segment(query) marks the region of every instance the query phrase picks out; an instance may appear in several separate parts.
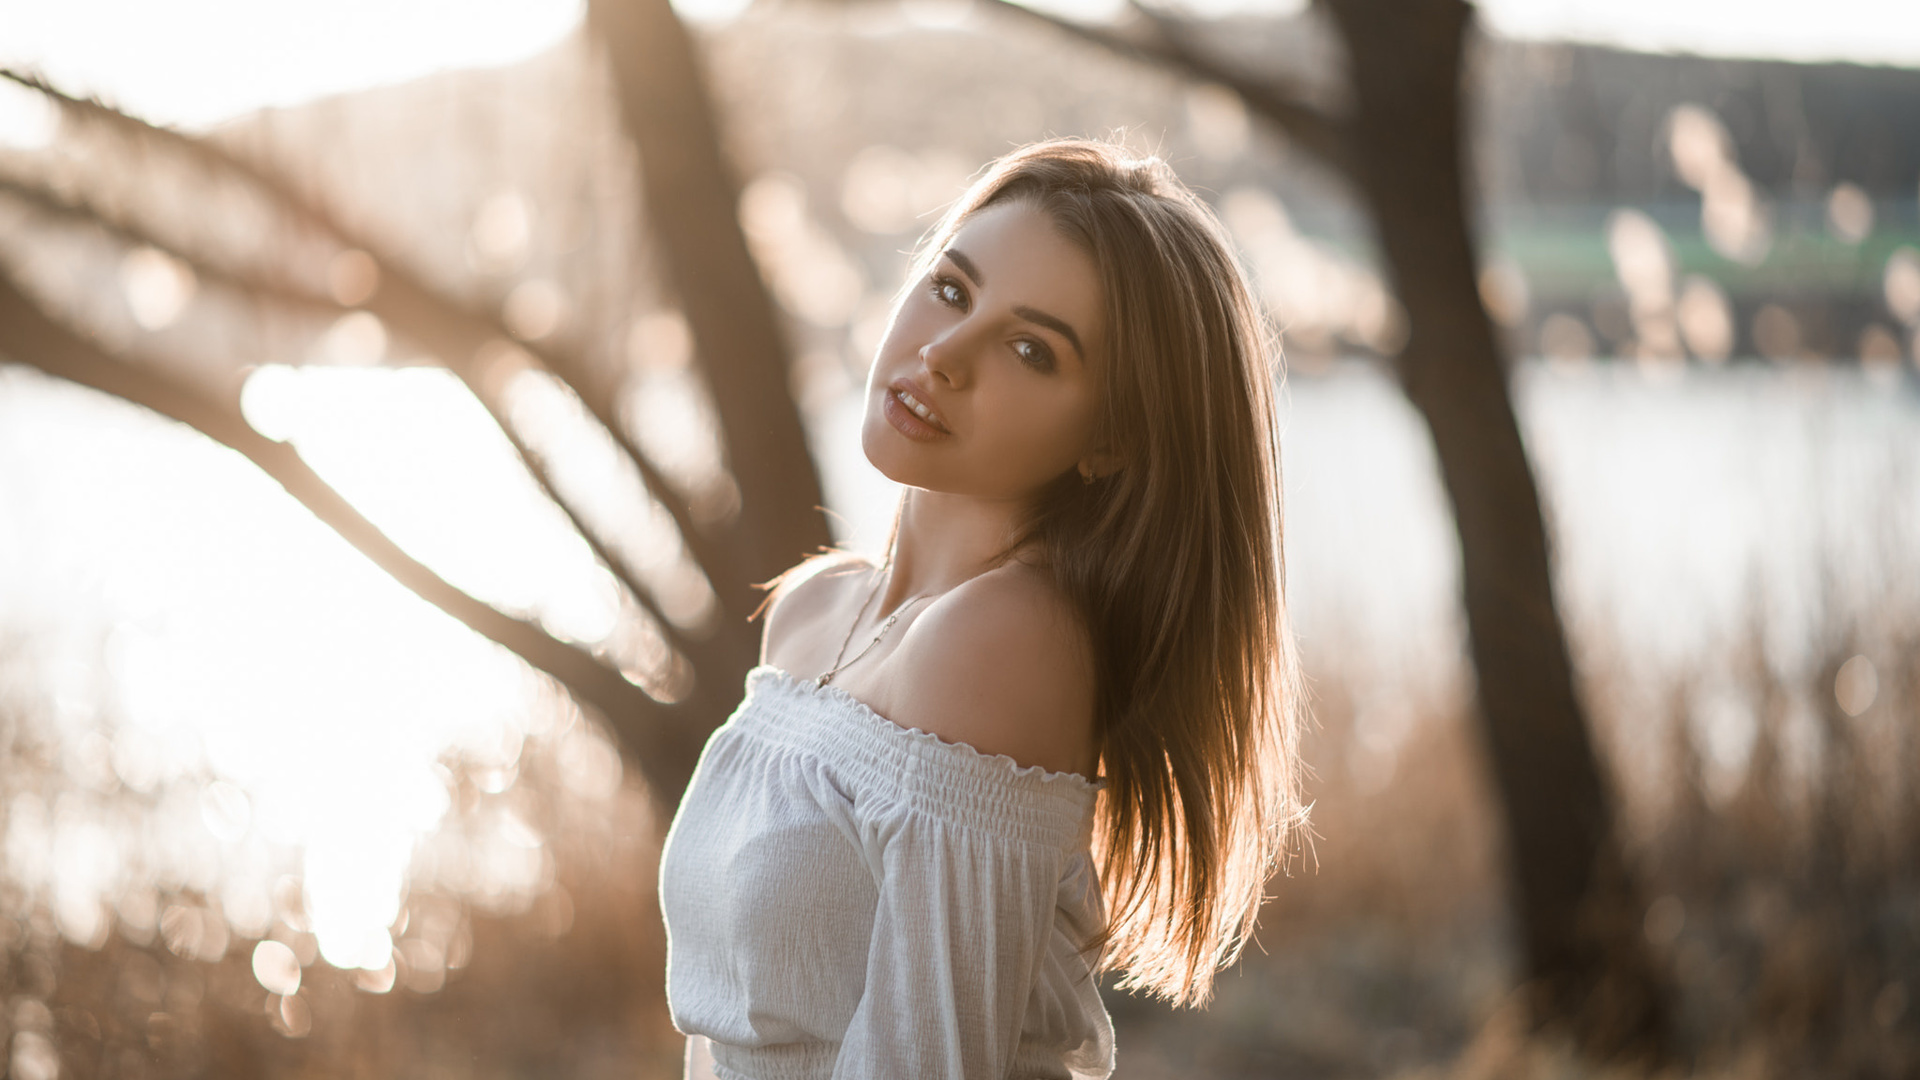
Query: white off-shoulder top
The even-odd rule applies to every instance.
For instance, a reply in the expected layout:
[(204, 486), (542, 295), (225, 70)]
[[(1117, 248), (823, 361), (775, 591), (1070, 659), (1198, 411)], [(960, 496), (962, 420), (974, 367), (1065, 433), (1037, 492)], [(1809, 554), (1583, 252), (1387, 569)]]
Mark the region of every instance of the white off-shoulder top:
[(745, 700), (710, 739), (668, 834), (660, 868), (660, 897), (668, 934), (668, 1002), (679, 1030), (711, 1039), (716, 1074), (723, 1080), (962, 1080), (1105, 1077), (1113, 1070), (1113, 1031), (1082, 949), (1103, 915), (1089, 845), (1097, 784), (1074, 774), (1047, 772), (894, 724), (845, 692), (762, 665), (747, 675)]

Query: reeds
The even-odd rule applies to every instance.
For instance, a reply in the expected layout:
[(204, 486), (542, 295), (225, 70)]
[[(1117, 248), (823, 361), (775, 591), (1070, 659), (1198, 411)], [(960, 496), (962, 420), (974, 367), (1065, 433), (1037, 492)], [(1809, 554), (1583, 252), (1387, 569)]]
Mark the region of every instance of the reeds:
[[(1905, 1078), (1920, 1072), (1920, 610), (1893, 586), (1853, 604), (1831, 591), (1795, 658), (1769, 653), (1769, 615), (1758, 605), (1732, 642), (1660, 672), (1594, 619), (1575, 619), (1575, 639), (1634, 866), (1649, 902), (1644, 931), (1677, 988), (1685, 1076)], [(355, 974), (309, 964), (295, 1008), (267, 993), (249, 967), (253, 942), (236, 935), (217, 963), (198, 961), (183, 934), (121, 914), (93, 947), (68, 940), (46, 899), (22, 890), (15, 861), (0, 862), (0, 1026), (16, 1077), (104, 1077), (507, 1076), (677, 1076), (679, 1040), (666, 1022), (653, 880), (657, 823), (633, 781), (599, 802), (567, 795), (565, 725), (527, 743), (516, 783), (504, 788), (455, 762), (453, 830), (509, 803), (546, 841), (552, 885), (525, 905), (493, 904), (433, 886), (414, 889), (407, 918), (447, 924), (463, 944), (438, 980), (400, 969), (390, 992), (370, 993)], [(1273, 881), (1258, 936), (1207, 1012), (1174, 1012), (1114, 993), (1121, 1080), (1182, 1077), (1626, 1078), (1528, 1030), (1512, 982), (1517, 966), (1505, 905), (1497, 821), (1457, 656), (1395, 689), (1342, 668), (1364, 643), (1308, 639), (1318, 724), (1308, 740), (1316, 839), (1310, 859)], [(166, 796), (87, 790), (45, 719), (51, 699), (21, 692), (31, 674), (12, 664), (0, 720), (1, 837), (32, 797), (51, 809), (63, 799), (119, 800), (130, 821), (161, 806)], [(218, 899), (184, 888), (152, 902), (217, 912)]]

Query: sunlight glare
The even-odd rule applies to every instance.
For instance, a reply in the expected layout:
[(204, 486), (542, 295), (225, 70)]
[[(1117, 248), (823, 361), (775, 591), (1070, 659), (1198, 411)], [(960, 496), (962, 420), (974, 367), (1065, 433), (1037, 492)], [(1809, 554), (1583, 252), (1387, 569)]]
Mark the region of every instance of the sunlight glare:
[[(591, 522), (659, 602), (666, 617), (681, 627), (699, 626), (718, 605), (705, 578), (687, 562), (680, 537), (667, 510), (649, 495), (637, 471), (604, 429), (590, 420), (585, 404), (560, 381), (540, 371), (521, 370), (507, 384), (508, 413), (514, 425), (552, 467), (567, 489), (590, 495)], [(720, 466), (721, 453), (711, 404), (694, 373), (669, 365), (634, 379), (624, 400), (640, 447), (666, 475), (692, 497), (696, 512), (713, 503), (718, 486), (732, 483)], [(605, 614), (617, 614), (622, 594), (603, 570), (597, 584), (568, 593), (578, 606), (571, 609), (577, 623), (556, 602), (545, 613), (551, 627), (585, 633)], [(675, 346), (677, 316), (655, 315), (641, 321), (647, 337), (658, 338), (663, 349)]]
[(122, 867), (117, 839), (102, 822), (87, 820), (59, 820), (71, 815), (57, 814), (52, 850), (54, 882), (54, 914), (66, 939), (89, 948), (98, 948), (105, 942), (109, 925), (102, 901), (117, 885)]
[(303, 1038), (311, 1032), (311, 1011), (303, 998), (297, 995), (276, 998), (270, 995), (268, 1002), (275, 1029), (289, 1038)]
[(1861, 187), (1851, 182), (1843, 182), (1832, 188), (1827, 201), (1827, 218), (1830, 230), (1846, 244), (1859, 244), (1872, 232), (1874, 214), (1871, 199)]
[[(81, 93), (97, 93), (151, 119), (202, 129), (250, 110), (407, 80), (450, 69), (505, 64), (533, 56), (579, 28), (583, 0), (283, 0), (269, 5), (242, 0), (177, 0), (166, 5), (115, 0), (64, 0), (60, 3), (0, 0), (0, 25), (7, 26), (0, 62), (43, 69), (54, 79)], [(1910, 65), (1920, 61), (1920, 43), (1904, 0), (1832, 0), (1821, 19), (1809, 20), (1794, 5), (1752, 5), (1726, 0), (1677, 6), (1668, 0), (1488, 0), (1481, 15), (1493, 33), (1517, 38), (1574, 40), (1654, 50), (1799, 59), (1837, 59)], [(1178, 6), (1201, 16), (1299, 14), (1304, 0), (1186, 0)], [(672, 0), (676, 12), (695, 23), (723, 23), (747, 10), (750, 0)], [(1107, 20), (1124, 12), (1124, 0), (1048, 0), (1035, 6), (1079, 19)], [(45, 120), (8, 121), (0, 103), (0, 143), (15, 128), (31, 136), (45, 130)]]
[(387, 356), (388, 336), (384, 323), (376, 315), (366, 311), (353, 311), (341, 316), (317, 342), (312, 359), (315, 363), (345, 367), (370, 367), (378, 364)]
[(1110, 21), (1126, 10), (1126, 0), (1025, 0), (1027, 5), (1038, 10), (1074, 19), (1091, 22)]
[(306, 909), (323, 958), (336, 968), (378, 970), (391, 961), (392, 942), (388, 928), (397, 918), (404, 895), (405, 871), (412, 857), (411, 839), (391, 830), (376, 840), (363, 828), (343, 828), (308, 843), (304, 863)]
[(1674, 278), (1676, 261), (1671, 244), (1662, 228), (1647, 214), (1633, 207), (1615, 210), (1608, 218), (1607, 242), (1618, 280), (1627, 297), (1634, 338), (1633, 352), (1644, 373), (1657, 377), (1670, 377), (1682, 355), (1681, 331), (1675, 320)]
[(240, 404), (244, 418), (260, 434), (270, 439), (284, 442), (293, 436), (305, 412), (299, 397), (300, 370), (286, 365), (264, 365), (251, 372), (242, 387)]
[(618, 750), (596, 731), (585, 725), (579, 725), (572, 730), (560, 745), (558, 756), (561, 769), (569, 787), (591, 798), (608, 798), (618, 791), (622, 783), (623, 767)]
[(558, 284), (548, 279), (537, 278), (520, 283), (509, 294), (503, 307), (503, 321), (516, 337), (529, 342), (549, 337), (562, 327), (569, 311), (568, 296)]
[(270, 892), (274, 868), (263, 845), (251, 845), (235, 854), (227, 867), (219, 895), (220, 910), (231, 929), (241, 937), (256, 940), (269, 934), (273, 928), (274, 912)]
[(1702, 229), (1710, 245), (1724, 257), (1753, 266), (1764, 258), (1771, 244), (1771, 218), (1767, 206), (1737, 162), (1732, 139), (1720, 117), (1697, 103), (1682, 103), (1669, 112), (1666, 125), (1668, 149), (1677, 176), (1702, 195)]
[(224, 780), (216, 780), (206, 785), (202, 792), (201, 803), (202, 818), (207, 828), (217, 839), (230, 843), (243, 839), (249, 831), (251, 820), (251, 803), (245, 792), (237, 786)]
[(251, 962), (252, 970), (258, 983), (271, 994), (289, 995), (297, 993), (302, 982), (302, 970), (298, 958), (290, 947), (278, 941), (264, 940), (256, 945)]
[(721, 471), (723, 458), (712, 403), (697, 375), (684, 369), (657, 372), (635, 383), (624, 398), (641, 446), (664, 473), (686, 488), (704, 487)]
[(355, 973), (354, 983), (357, 988), (368, 993), (383, 994), (390, 992), (395, 985), (397, 973), (397, 963), (394, 957), (390, 956), (383, 967), (363, 969)]
[(201, 129), (256, 108), (296, 104), (326, 95), (419, 78), (439, 71), (511, 63), (544, 50), (578, 28), (584, 4), (579, 0), (305, 0), (174, 0), (161, 4), (116, 0), (62, 0), (58, 3), (0, 0), (0, 63), (39, 68), (59, 84), (83, 94), (96, 93), (149, 119)]
[(1889, 310), (1903, 322), (1912, 325), (1920, 324), (1920, 250), (1910, 246), (1901, 246), (1889, 256), (1883, 272), (1883, 292)]
[(750, 5), (753, 0), (671, 0), (674, 11), (683, 18), (694, 22), (717, 23), (728, 21), (743, 13)]
[(241, 402), (250, 420), (258, 416), (262, 432), (296, 443), (313, 467), (394, 540), (460, 588), (508, 610), (534, 613), (558, 634), (580, 641), (598, 641), (611, 631), (609, 584), (585, 543), (553, 504), (544, 498), (488, 414), (449, 371), (433, 368), (346, 370), (335, 368), (291, 369), (269, 365), (251, 373)]
[(0, 146), (27, 151), (43, 149), (53, 141), (59, 122), (57, 109), (44, 95), (10, 82), (0, 83)]
[(183, 959), (196, 960), (206, 963), (218, 962), (226, 955), (231, 939), (226, 923), (217, 912), (194, 904), (175, 904), (167, 907), (160, 916), (161, 935), (168, 949)]
[(1727, 166), (1733, 155), (1731, 136), (1717, 116), (1703, 106), (1687, 103), (1675, 107), (1669, 115), (1668, 124), (1669, 151), (1677, 174), (1684, 182), (1697, 191), (1705, 189), (1716, 174)]
[[(29, 557), (0, 566), (0, 609), (22, 625), (101, 626), (90, 647), (83, 632), (32, 639), (57, 679), (66, 762), (94, 786), (124, 784), (153, 802), (134, 824), (98, 820), (25, 791), (9, 797), (4, 851), (12, 878), (47, 896), (65, 937), (84, 945), (100, 938), (111, 909), (131, 941), (160, 937), (175, 954), (207, 961), (227, 954), (232, 940), (286, 935), (287, 947), (376, 975), (392, 966), (393, 938), (417, 855), (444, 827), (451, 809), (449, 761), (466, 755), (512, 765), (529, 732), (552, 730), (563, 699), (519, 660), (405, 592), (236, 454), (151, 415), (18, 369), (0, 370), (0, 457), (11, 463), (8, 505), (32, 508), (30, 534), (0, 513), (0, 547)], [(497, 428), (451, 404), (470, 397), (445, 372), (267, 368), (256, 372), (244, 399), (248, 417), (321, 453), (322, 467), (364, 478), (348, 495), (392, 502), (425, 518), (423, 542), (465, 546), (481, 586), (495, 558), (538, 565), (529, 581), (505, 583), (584, 637), (605, 631), (611, 584), (564, 522), (539, 524), (541, 501), (515, 460), (499, 452)], [(465, 883), (510, 908), (552, 876), (541, 840), (523, 820), (502, 834), (498, 821), (475, 849)], [(380, 486), (380, 462), (430, 474)], [(620, 767), (595, 760), (581, 773), (597, 787)], [(450, 957), (471, 947), (451, 928), (435, 940)], [(364, 461), (324, 444), (359, 442)], [(477, 501), (489, 501), (497, 519), (473, 516)]]
[(192, 269), (181, 261), (152, 247), (139, 247), (128, 253), (121, 263), (121, 285), (131, 314), (138, 326), (150, 331), (163, 329), (177, 320), (197, 291), (197, 279)]
[(1676, 305), (1676, 316), (1683, 341), (1694, 356), (1709, 363), (1721, 363), (1731, 356), (1735, 338), (1732, 305), (1718, 284), (1704, 275), (1689, 275), (1685, 280)]
[(60, 1052), (50, 1037), (40, 1031), (22, 1029), (12, 1039), (9, 1076), (18, 1080), (58, 1080), (60, 1065)]
[(525, 258), (532, 233), (533, 212), (525, 197), (517, 191), (505, 190), (488, 197), (477, 212), (471, 229), (472, 257), (480, 268), (496, 272), (513, 270)]
[(1477, 6), (1486, 25), (1496, 34), (1532, 40), (1565, 39), (1639, 50), (1809, 61), (1833, 60), (1910, 65), (1920, 62), (1920, 41), (1910, 0), (1826, 0), (1814, 15), (1803, 5), (1784, 3), (1753, 4), (1744, 0), (1691, 0), (1687, 4), (1663, 0), (1485, 0)]

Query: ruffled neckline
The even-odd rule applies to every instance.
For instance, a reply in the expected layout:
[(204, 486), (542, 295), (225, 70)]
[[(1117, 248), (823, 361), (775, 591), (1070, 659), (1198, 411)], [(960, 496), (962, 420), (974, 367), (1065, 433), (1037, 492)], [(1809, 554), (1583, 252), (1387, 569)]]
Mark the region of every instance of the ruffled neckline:
[(896, 723), (844, 689), (831, 684), (819, 686), (810, 678), (799, 677), (775, 665), (763, 664), (752, 668), (746, 677), (749, 687), (757, 679), (770, 679), (800, 695), (836, 704), (843, 711), (887, 737), (934, 748), (935, 752), (1006, 772), (1011, 777), (1021, 781), (1063, 786), (1089, 796), (1105, 787), (1105, 779), (1090, 779), (1075, 772), (1050, 770), (1038, 765), (1023, 765), (1005, 754), (988, 754), (965, 742), (948, 740), (933, 732)]

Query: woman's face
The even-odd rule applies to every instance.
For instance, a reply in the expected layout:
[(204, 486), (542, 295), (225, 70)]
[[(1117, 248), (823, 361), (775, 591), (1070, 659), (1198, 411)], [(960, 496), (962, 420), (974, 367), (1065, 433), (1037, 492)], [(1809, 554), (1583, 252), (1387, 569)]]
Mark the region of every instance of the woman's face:
[(1106, 320), (1099, 276), (1090, 257), (1062, 235), (1045, 213), (1023, 202), (996, 204), (969, 217), (925, 277), (912, 285), (895, 311), (870, 373), (862, 438), (865, 454), (882, 473), (904, 485), (984, 498), (1024, 501), (1035, 498), (1042, 487), (1090, 457), (1103, 376)]

